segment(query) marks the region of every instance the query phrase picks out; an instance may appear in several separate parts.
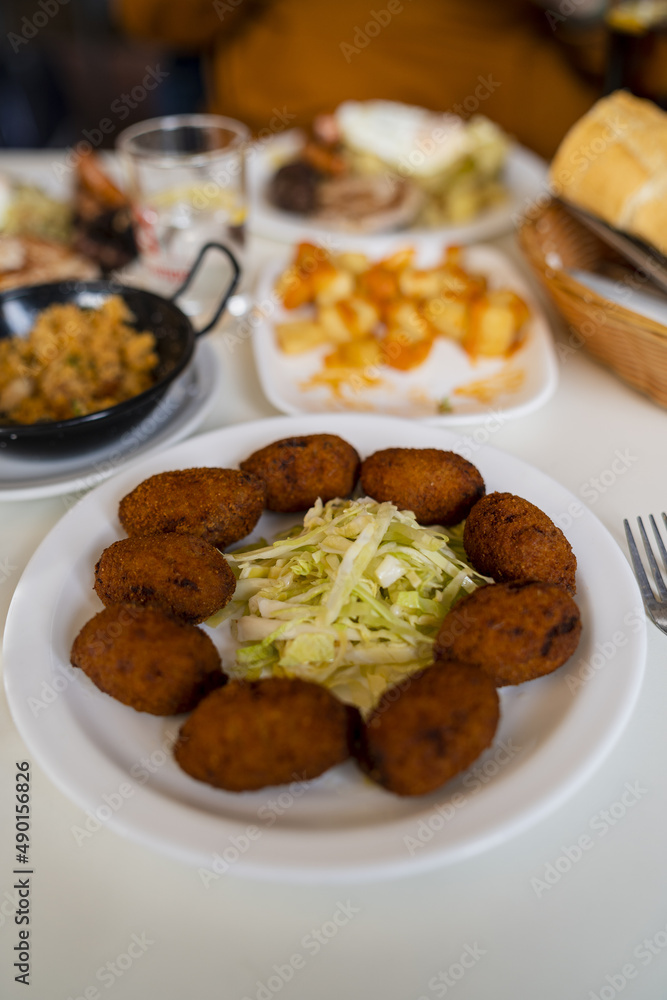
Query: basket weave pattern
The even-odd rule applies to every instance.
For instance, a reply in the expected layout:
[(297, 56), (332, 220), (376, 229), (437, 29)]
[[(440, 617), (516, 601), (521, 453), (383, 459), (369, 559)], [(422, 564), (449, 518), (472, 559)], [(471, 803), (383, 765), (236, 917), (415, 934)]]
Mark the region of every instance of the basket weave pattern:
[(564, 207), (552, 200), (523, 223), (518, 233), (519, 243), (527, 259), (561, 314), (577, 336), (570, 342), (582, 347), (631, 385), (662, 406), (667, 408), (667, 327), (607, 300), (585, 287), (565, 272), (564, 268), (576, 268), (606, 274), (639, 290), (653, 291), (640, 274), (623, 261), (596, 236), (570, 215)]

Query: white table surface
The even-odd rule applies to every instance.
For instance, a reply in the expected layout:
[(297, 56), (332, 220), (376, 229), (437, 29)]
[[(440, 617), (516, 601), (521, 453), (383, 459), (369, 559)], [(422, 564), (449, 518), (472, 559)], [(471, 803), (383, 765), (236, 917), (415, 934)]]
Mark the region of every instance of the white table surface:
[[(455, 866), (390, 881), (317, 886), (267, 883), (226, 875), (205, 888), (195, 870), (151, 852), (103, 827), (79, 845), (72, 832), (86, 817), (45, 778), (15, 730), (3, 692), (0, 699), (0, 994), (3, 998), (150, 1000), (252, 1000), (280, 995), (287, 1000), (377, 999), (406, 1000), (452, 996), (460, 1000), (571, 1000), (623, 996), (624, 1000), (657, 1000), (667, 995), (667, 725), (667, 638), (649, 624), (647, 669), (640, 698), (626, 731), (599, 770), (564, 807), (514, 839)], [(667, 509), (667, 414), (576, 350), (560, 366), (560, 384), (554, 399), (530, 417), (507, 422), (493, 433), (491, 443), (547, 472), (590, 506), (625, 552), (622, 518)], [(13, 949), (19, 942), (12, 901), (14, 761), (32, 764), (31, 986), (14, 982)], [(4, 622), (14, 589), (33, 551), (66, 510), (67, 497), (0, 503), (0, 621)], [(199, 431), (276, 414), (261, 394), (248, 341), (230, 352), (221, 331), (209, 336), (225, 367), (224, 388)], [(591, 834), (590, 819), (619, 800), (627, 783), (642, 789), (638, 801), (547, 891), (536, 893), (535, 882), (584, 834)], [(592, 479), (610, 467), (618, 450), (633, 457), (626, 472), (592, 502)], [(312, 933), (336, 918), (341, 927), (317, 946)], [(249, 248), (251, 262), (267, 256), (272, 250), (266, 243)], [(496, 242), (519, 259), (511, 237)], [(556, 338), (565, 341), (568, 332), (556, 323)], [(289, 975), (290, 958), (298, 953), (297, 969)]]

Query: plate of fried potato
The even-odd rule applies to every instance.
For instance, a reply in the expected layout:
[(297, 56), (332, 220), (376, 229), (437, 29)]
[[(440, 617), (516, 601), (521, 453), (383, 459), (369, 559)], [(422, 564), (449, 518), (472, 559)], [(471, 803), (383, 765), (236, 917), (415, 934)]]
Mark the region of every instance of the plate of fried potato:
[(445, 424), (475, 423), (491, 412), (502, 412), (506, 417), (521, 416), (541, 406), (550, 398), (557, 384), (557, 368), (551, 333), (545, 316), (510, 259), (491, 246), (413, 248), (410, 244), (382, 256), (306, 242), (298, 244), (287, 267), (271, 265), (262, 273), (257, 290), (253, 347), (260, 380), (268, 400), (282, 412), (293, 414), (359, 411)]

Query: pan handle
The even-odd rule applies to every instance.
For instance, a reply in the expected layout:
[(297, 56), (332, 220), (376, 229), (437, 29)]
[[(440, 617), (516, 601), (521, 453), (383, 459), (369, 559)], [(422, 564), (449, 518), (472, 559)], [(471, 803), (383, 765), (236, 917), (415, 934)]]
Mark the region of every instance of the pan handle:
[(241, 272), (239, 264), (233, 253), (223, 244), (210, 242), (204, 245), (201, 249), (183, 284), (170, 296), (170, 301), (175, 302), (178, 298), (188, 287), (195, 276), (204, 258), (210, 250), (215, 249), (221, 251), (230, 261), (232, 268), (232, 278), (216, 308), (213, 316), (206, 326), (195, 332), (195, 336), (199, 337), (209, 331), (216, 323), (220, 317), (230, 297), (237, 286)]

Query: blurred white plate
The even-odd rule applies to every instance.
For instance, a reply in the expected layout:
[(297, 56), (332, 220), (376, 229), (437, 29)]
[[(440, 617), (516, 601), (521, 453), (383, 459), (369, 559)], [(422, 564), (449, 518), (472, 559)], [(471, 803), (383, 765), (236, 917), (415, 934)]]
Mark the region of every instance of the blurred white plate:
[[(227, 793), (191, 779), (175, 763), (169, 752), (182, 718), (156, 718), (123, 706), (98, 690), (81, 672), (68, 666), (74, 635), (101, 606), (92, 589), (93, 568), (102, 550), (123, 533), (117, 518), (118, 500), (146, 476), (170, 469), (212, 464), (234, 466), (253, 451), (277, 439), (304, 433), (333, 432), (349, 440), (363, 456), (387, 446), (425, 446), (460, 449), (463, 439), (451, 432), (394, 419), (348, 415), (263, 420), (207, 433), (136, 464), (91, 492), (53, 528), (33, 557), (17, 587), (8, 615), (4, 641), (4, 675), (11, 713), (30, 752), (52, 781), (87, 813), (123, 835), (201, 869), (205, 885), (226, 873), (305, 882), (379, 878), (411, 873), (458, 861), (502, 842), (550, 813), (581, 787), (609, 752), (631, 715), (641, 685), (645, 655), (645, 618), (638, 589), (626, 559), (601, 523), (585, 508), (566, 532), (578, 558), (577, 597), (584, 627), (580, 646), (570, 663), (551, 675), (502, 692), (501, 723), (493, 744), (468, 772), (427, 797), (403, 798), (390, 794), (363, 777), (351, 761), (313, 781), (241, 794)], [(575, 497), (548, 476), (508, 454), (483, 445), (471, 457), (484, 476), (488, 490), (511, 490), (537, 504), (556, 520), (570, 508)], [(277, 527), (277, 516), (264, 514), (254, 534), (270, 535)], [(225, 630), (208, 631), (223, 650)], [(91, 819), (81, 814), (83, 845)]]
[(468, 223), (434, 228), (411, 228), (398, 232), (382, 234), (354, 234), (328, 228), (323, 224), (274, 207), (266, 196), (267, 186), (276, 170), (291, 159), (303, 146), (303, 132), (291, 130), (254, 145), (248, 152), (247, 167), (249, 206), (248, 229), (254, 234), (282, 242), (293, 243), (303, 240), (342, 244), (351, 249), (372, 247), (384, 252), (407, 238), (414, 244), (427, 245), (437, 241), (439, 245), (477, 242), (494, 238), (512, 230), (515, 218), (525, 213), (533, 200), (544, 192), (548, 171), (547, 164), (537, 155), (517, 144), (511, 146), (507, 161), (505, 177), (509, 198), (504, 204), (489, 209)]
[[(255, 327), (252, 343), (261, 385), (267, 398), (277, 409), (289, 414), (359, 411), (416, 419), (442, 426), (481, 422), (488, 414), (502, 414), (503, 418), (523, 416), (545, 404), (556, 389), (558, 370), (551, 332), (545, 316), (524, 280), (509, 259), (494, 247), (480, 245), (465, 248), (465, 265), (470, 271), (487, 275), (490, 287), (506, 287), (516, 290), (529, 304), (532, 316), (527, 325), (525, 343), (508, 358), (490, 358), (473, 361), (457, 343), (444, 337), (436, 338), (430, 355), (422, 365), (404, 373), (384, 365), (379, 370), (379, 385), (355, 390), (347, 385), (340, 399), (327, 385), (307, 386), (308, 381), (323, 369), (323, 359), (333, 348), (328, 345), (297, 355), (284, 354), (278, 347), (274, 331), (274, 323), (309, 315), (308, 307), (290, 312), (277, 305)], [(275, 301), (274, 284), (284, 266), (269, 265), (262, 274), (256, 292), (256, 302)], [(437, 261), (442, 253), (442, 244), (436, 247), (419, 249), (419, 265), (426, 266)], [(489, 397), (461, 394), (464, 388), (482, 382)], [(450, 408), (448, 412), (439, 412), (438, 407), (446, 399)], [(410, 240), (404, 237), (402, 246), (411, 245)]]
[(176, 442), (193, 432), (203, 420), (220, 387), (221, 367), (213, 348), (203, 340), (197, 344), (193, 361), (179, 379), (174, 383), (153, 412), (138, 425), (114, 443), (76, 455), (55, 459), (32, 459), (0, 453), (0, 502), (42, 498), (71, 492), (76, 494), (86, 492), (137, 458)]

